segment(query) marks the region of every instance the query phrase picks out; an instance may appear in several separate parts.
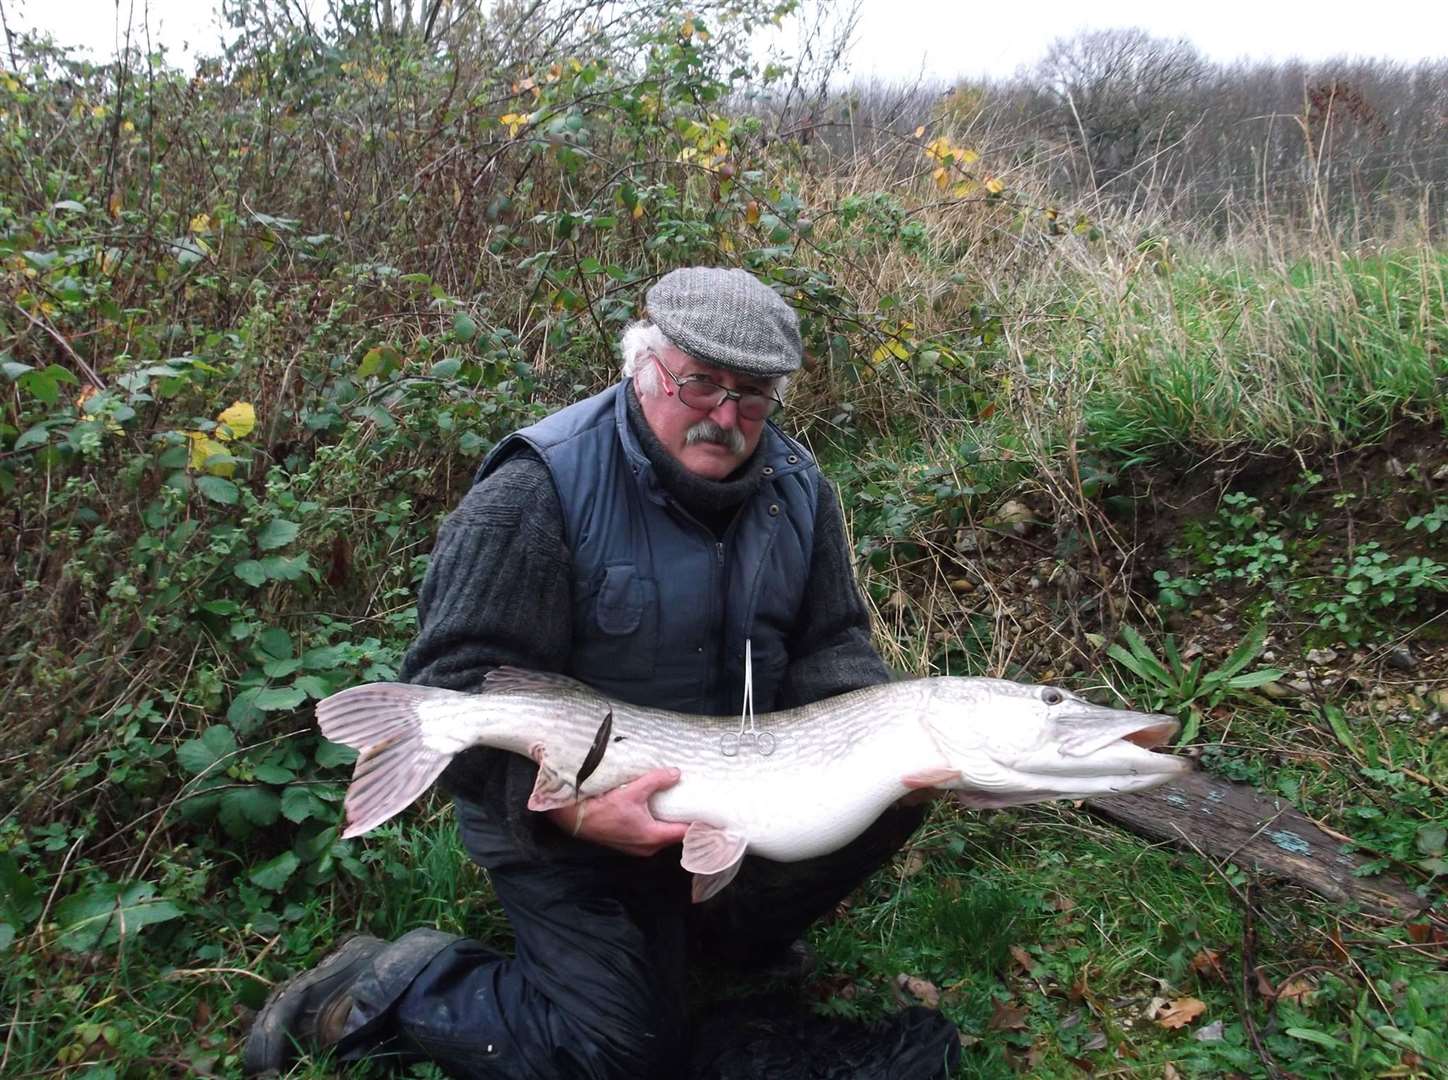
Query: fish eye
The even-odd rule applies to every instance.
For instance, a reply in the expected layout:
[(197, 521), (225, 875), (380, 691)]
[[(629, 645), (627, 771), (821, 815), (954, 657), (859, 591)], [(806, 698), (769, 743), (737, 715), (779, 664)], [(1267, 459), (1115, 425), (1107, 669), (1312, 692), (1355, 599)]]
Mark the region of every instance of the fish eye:
[(1043, 690), (1041, 697), (1043, 702), (1049, 706), (1059, 705), (1064, 699), (1064, 695), (1057, 689), (1048, 687)]

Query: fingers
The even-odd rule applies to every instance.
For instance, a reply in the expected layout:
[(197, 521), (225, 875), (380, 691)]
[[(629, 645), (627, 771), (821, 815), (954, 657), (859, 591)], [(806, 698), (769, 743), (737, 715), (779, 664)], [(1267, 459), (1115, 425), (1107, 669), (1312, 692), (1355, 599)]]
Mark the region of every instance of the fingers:
[(624, 790), (630, 798), (639, 801), (645, 801), (658, 791), (671, 787), (679, 781), (681, 774), (677, 768), (666, 767), (652, 770), (626, 785)]

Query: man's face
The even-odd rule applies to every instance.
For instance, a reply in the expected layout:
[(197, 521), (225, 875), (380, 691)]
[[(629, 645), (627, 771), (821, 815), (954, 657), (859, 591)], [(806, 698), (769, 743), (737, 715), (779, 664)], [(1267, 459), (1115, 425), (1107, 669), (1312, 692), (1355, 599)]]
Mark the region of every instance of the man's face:
[[(665, 372), (656, 372), (661, 388), (658, 393), (638, 395), (643, 412), (653, 432), (663, 445), (689, 472), (706, 479), (719, 480), (728, 476), (753, 454), (761, 437), (766, 421), (745, 419), (739, 415), (737, 403), (729, 398), (708, 413), (685, 404), (680, 399), (675, 385)], [(724, 388), (772, 393), (777, 380), (747, 376), (713, 366), (670, 346), (659, 357), (663, 364), (681, 379), (701, 374)]]

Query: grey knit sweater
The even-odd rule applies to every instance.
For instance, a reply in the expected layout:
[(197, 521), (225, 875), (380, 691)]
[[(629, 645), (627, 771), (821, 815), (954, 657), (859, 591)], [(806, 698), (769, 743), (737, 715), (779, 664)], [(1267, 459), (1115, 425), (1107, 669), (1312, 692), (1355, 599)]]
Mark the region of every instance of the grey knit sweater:
[[(558, 672), (567, 667), (572, 637), (572, 577), (561, 508), (546, 464), (526, 449), (511, 456), (468, 492), (442, 526), (419, 597), (419, 633), (404, 661), (403, 680), (465, 691), (478, 691), (488, 670), (504, 664)], [(830, 485), (822, 483), (816, 511), (814, 548), (804, 598), (789, 640), (790, 662), (783, 679), (779, 708), (791, 707), (889, 680), (889, 672), (871, 645), (869, 618), (855, 582), (838, 500)], [(536, 777), (536, 764), (522, 756), (481, 748), (460, 753), (443, 776), (444, 785), (506, 823), (521, 851), (535, 858), (573, 844), (543, 816), (525, 809)], [(699, 521), (722, 535), (736, 509), (760, 483), (759, 454), (724, 481), (707, 481), (686, 472), (653, 436), (631, 387), (626, 389), (630, 423), (666, 490)]]

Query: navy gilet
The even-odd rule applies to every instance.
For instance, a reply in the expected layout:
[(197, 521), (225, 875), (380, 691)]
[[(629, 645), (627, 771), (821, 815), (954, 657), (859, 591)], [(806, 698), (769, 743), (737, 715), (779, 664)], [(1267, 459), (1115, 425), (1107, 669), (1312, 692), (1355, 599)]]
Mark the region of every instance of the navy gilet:
[(567, 673), (614, 698), (636, 704), (711, 715), (737, 714), (741, 706), (745, 641), (751, 639), (756, 712), (774, 709), (788, 661), (788, 640), (798, 615), (810, 567), (820, 475), (807, 451), (770, 423), (760, 441), (765, 458), (760, 486), (743, 502), (722, 540), (694, 519), (663, 489), (629, 424), (625, 394), (633, 392), (630, 383), (620, 383), (504, 438), (489, 454), (478, 471), (479, 480), (521, 445), (529, 446), (548, 466), (562, 507), (566, 540), (572, 557), (573, 641)]

